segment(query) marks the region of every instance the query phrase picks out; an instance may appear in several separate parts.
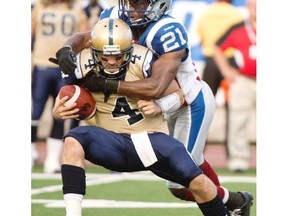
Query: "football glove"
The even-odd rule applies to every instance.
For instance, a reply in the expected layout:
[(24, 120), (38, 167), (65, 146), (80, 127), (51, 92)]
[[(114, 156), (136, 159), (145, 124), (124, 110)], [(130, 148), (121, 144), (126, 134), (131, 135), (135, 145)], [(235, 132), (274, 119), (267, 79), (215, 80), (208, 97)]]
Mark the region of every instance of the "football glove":
[(70, 73), (74, 73), (75, 69), (77, 68), (76, 61), (77, 61), (76, 56), (72, 50), (73, 49), (69, 46), (64, 46), (66, 47), (63, 47), (56, 52), (56, 59), (54, 58), (49, 58), (49, 61), (55, 64), (58, 64), (61, 70), (64, 74), (69, 75)]
[(106, 79), (101, 76), (94, 74), (94, 75), (86, 77), (81, 80), (81, 84), (91, 92), (103, 92), (105, 97), (104, 98), (104, 102), (107, 102), (109, 98), (109, 96), (113, 93), (117, 93), (120, 81), (118, 80), (116, 80)]
[(116, 93), (118, 92), (119, 80), (116, 80), (106, 79), (101, 76), (94, 74), (94, 75), (86, 77), (82, 79), (82, 85), (90, 91), (93, 92), (103, 92), (104, 94), (107, 93)]

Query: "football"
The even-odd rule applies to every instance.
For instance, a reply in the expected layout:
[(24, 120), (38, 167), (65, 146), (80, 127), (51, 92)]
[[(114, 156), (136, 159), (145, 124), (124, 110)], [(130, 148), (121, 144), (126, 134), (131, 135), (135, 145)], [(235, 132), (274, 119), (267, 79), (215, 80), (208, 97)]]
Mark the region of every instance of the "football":
[(77, 85), (65, 85), (60, 89), (59, 94), (60, 99), (64, 97), (64, 96), (68, 96), (69, 97), (67, 101), (65, 102), (64, 106), (70, 105), (74, 103), (78, 104), (77, 105), (77, 108), (79, 108), (79, 119), (82, 120), (86, 120), (92, 118), (95, 114), (96, 110), (96, 106), (95, 101), (93, 97), (89, 91), (84, 88)]

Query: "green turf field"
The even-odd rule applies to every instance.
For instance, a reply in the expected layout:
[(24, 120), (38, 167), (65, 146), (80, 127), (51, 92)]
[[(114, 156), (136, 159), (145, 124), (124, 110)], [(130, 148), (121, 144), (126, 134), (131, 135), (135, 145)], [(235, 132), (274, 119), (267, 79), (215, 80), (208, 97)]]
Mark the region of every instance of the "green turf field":
[[(197, 216), (202, 214), (195, 203), (182, 201), (175, 198), (171, 195), (166, 186), (166, 182), (152, 174), (145, 172), (130, 174), (125, 173), (121, 174), (111, 174), (108, 170), (95, 166), (88, 166), (86, 170), (86, 183), (87, 185), (86, 194), (83, 201), (83, 216), (176, 216)], [(61, 174), (46, 175), (42, 174), (42, 167), (39, 166), (34, 168), (32, 175), (31, 205), (32, 216), (65, 216), (65, 211), (62, 191)], [(251, 216), (256, 216), (256, 173), (254, 169), (244, 174), (233, 174), (224, 169), (217, 169), (222, 185), (228, 188), (232, 191), (245, 190), (251, 192), (254, 197), (254, 203), (251, 210)]]

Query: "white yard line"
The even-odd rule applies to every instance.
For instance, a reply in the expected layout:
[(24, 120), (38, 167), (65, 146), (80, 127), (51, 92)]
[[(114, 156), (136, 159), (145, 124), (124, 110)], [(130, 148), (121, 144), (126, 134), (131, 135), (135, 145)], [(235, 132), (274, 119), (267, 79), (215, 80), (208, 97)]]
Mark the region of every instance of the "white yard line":
[[(136, 172), (138, 173), (133, 173), (101, 174), (97, 174), (87, 173), (86, 176), (86, 186), (105, 184), (127, 180), (142, 181), (166, 181), (162, 179), (149, 172)], [(256, 183), (256, 177), (246, 177), (226, 176), (220, 176), (219, 179), (221, 183)], [(54, 185), (52, 186), (47, 186), (31, 190), (31, 195), (33, 195), (50, 192), (61, 191), (62, 189), (62, 185)], [(31, 178), (33, 179), (44, 179), (61, 180), (61, 174), (50, 174), (36, 173), (32, 173)]]
[[(198, 208), (197, 204), (192, 202), (187, 202), (183, 203), (177, 202), (151, 202), (129, 201), (118, 201), (114, 200), (94, 199), (84, 199), (82, 202), (82, 208), (192, 208)], [(63, 200), (41, 199), (32, 199), (32, 204), (43, 204), (45, 207), (50, 208), (65, 208), (65, 204)]]
[[(82, 208), (198, 208), (197, 204), (192, 202), (183, 202), (185, 203), (177, 202), (153, 202), (121, 201), (98, 199), (84, 199), (82, 203)], [(105, 184), (122, 181), (128, 180), (141, 181), (166, 181), (162, 179), (149, 172), (139, 172), (135, 173), (130, 173), (108, 174), (98, 174), (86, 173), (86, 185), (88, 186)], [(220, 176), (219, 179), (221, 183), (256, 183), (256, 177), (246, 177), (224, 176)], [(65, 204), (63, 200), (41, 199), (32, 199), (31, 202), (33, 204), (42, 204), (48, 208), (65, 208)], [(62, 189), (62, 185), (54, 185), (52, 186), (47, 186), (31, 190), (31, 195), (33, 195), (50, 192), (61, 191)], [(54, 174), (32, 173), (31, 178), (34, 179), (42, 179), (61, 180), (61, 174)]]

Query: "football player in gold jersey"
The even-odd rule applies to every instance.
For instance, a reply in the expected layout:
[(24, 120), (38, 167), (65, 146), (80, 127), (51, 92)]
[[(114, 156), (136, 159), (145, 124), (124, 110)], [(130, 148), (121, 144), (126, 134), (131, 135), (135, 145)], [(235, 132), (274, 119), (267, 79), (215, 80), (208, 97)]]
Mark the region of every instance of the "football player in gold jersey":
[[(89, 29), (89, 26), (86, 15), (79, 0), (37, 0), (32, 9), (31, 22), (31, 35), (34, 39), (32, 58), (32, 113), (31, 130), (32, 134), (31, 138), (32, 148), (32, 169), (34, 160), (37, 159), (37, 151), (35, 151), (35, 144), (37, 140), (39, 121), (42, 115), (49, 96), (51, 96), (55, 99), (59, 90), (63, 85), (61, 74), (58, 66), (48, 61), (49, 56), (53, 55), (62, 44), (70, 37), (78, 31), (85, 31)], [(54, 118), (51, 130), (46, 141), (47, 147), (47, 152), (44, 164), (44, 173), (51, 173), (60, 171), (60, 165), (59, 158), (62, 151), (63, 144), (62, 139), (64, 132), (64, 122), (61, 120), (55, 120)]]
[[(95, 116), (95, 126), (80, 126), (69, 131), (64, 137), (63, 163), (61, 167), (63, 190), (67, 216), (82, 216), (81, 203), (86, 189), (84, 163), (84, 159), (111, 170), (119, 172), (129, 172), (149, 170), (158, 176), (178, 183), (190, 189), (195, 196), (197, 203), (204, 215), (217, 216), (227, 216), (227, 210), (217, 192), (217, 188), (209, 178), (203, 174), (201, 170), (182, 144), (168, 134), (167, 124), (162, 115), (148, 116), (137, 105), (138, 99), (119, 94), (111, 94), (108, 90), (105, 94), (101, 92), (93, 93), (97, 109)], [(84, 82), (91, 80), (84, 78), (95, 73), (108, 79), (106, 85), (111, 85), (111, 80), (118, 79), (128, 81), (143, 79), (151, 75), (151, 65), (154, 59), (153, 53), (149, 49), (133, 43), (131, 30), (127, 24), (119, 19), (106, 18), (100, 21), (94, 26), (91, 36), (91, 49), (80, 52), (77, 57), (78, 66), (75, 71), (62, 77), (70, 84), (78, 80)], [(184, 100), (178, 85), (173, 81), (163, 97), (155, 101), (161, 108), (163, 112), (172, 112), (180, 108)], [(78, 118), (77, 110), (74, 104), (64, 107), (67, 96), (61, 99), (57, 98), (53, 110), (53, 114), (56, 119)]]

